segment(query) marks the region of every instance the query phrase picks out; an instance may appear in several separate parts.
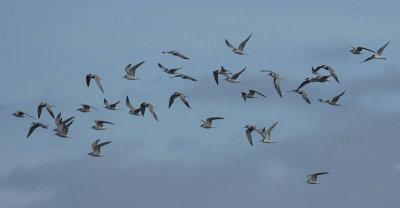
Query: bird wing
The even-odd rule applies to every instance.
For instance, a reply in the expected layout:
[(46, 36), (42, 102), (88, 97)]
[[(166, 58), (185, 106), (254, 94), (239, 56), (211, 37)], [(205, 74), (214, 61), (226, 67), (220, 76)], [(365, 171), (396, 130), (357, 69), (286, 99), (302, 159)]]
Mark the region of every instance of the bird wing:
[(147, 106), (145, 102), (143, 102), (140, 107), (140, 109), (142, 116), (144, 116), (145, 110)]
[(253, 131), (248, 128), (246, 131), (246, 135), (250, 144), (251, 144), (252, 147), (253, 145), (251, 132)]
[(42, 112), (43, 107), (45, 106), (40, 104), (38, 107), (38, 117), (39, 119)]
[(303, 91), (301, 91), (301, 94), (303, 98), (307, 103), (311, 104), (310, 100), (309, 100), (307, 92)]
[(104, 97), (104, 101), (103, 101), (106, 106), (109, 106), (108, 102)]
[(213, 120), (224, 119), (223, 117), (209, 117), (211, 118), (207, 118), (206, 121), (208, 124), (209, 122), (210, 126)]
[(91, 145), (91, 146), (93, 150), (94, 152), (96, 148), (96, 146), (100, 140), (101, 139), (98, 139), (94, 141)]
[(47, 104), (45, 106), (50, 115), (54, 118), (55, 118), (53, 113), (51, 109), (51, 106)]
[(119, 101), (115, 103), (110, 105), (112, 107), (116, 107), (116, 105), (117, 105), (121, 102)]
[(278, 122), (275, 122), (271, 127), (267, 129), (266, 134), (266, 136), (267, 134), (269, 139), (271, 132), (275, 126), (276, 126)]
[[(371, 52), (376, 53), (376, 52), (367, 48), (361, 47), (359, 47), (358, 46), (357, 51), (359, 50), (359, 51), (364, 50), (370, 51)], [(358, 49), (360, 48), (360, 50)]]
[(125, 68), (125, 71), (128, 75), (130, 70), (131, 64), (128, 64)]
[(104, 93), (104, 91), (100, 81), (100, 77), (96, 75), (94, 75), (94, 78), (98, 86), (103, 93)]
[(343, 91), (343, 92), (332, 99), (332, 102), (337, 102), (340, 98), (340, 97), (344, 95), (345, 91)]
[(154, 111), (154, 106), (153, 105), (149, 105), (148, 108), (155, 119), (158, 121), (158, 119)]
[(386, 46), (388, 45), (390, 41), (388, 41), (385, 45), (380, 48), (377, 52), (378, 55), (381, 55)]
[(131, 68), (130, 69), (128, 74), (134, 76), (135, 76), (135, 73), (136, 69), (144, 63), (146, 62), (144, 61), (141, 62), (135, 65)]
[(105, 123), (115, 125), (114, 123), (106, 121), (97, 120), (96, 123), (101, 123), (101, 124)]
[(168, 68), (166, 68), (162, 65), (159, 63), (158, 62), (158, 67), (165, 70), (168, 70)]
[(308, 80), (304, 80), (306, 81), (303, 81), (299, 87), (296, 89), (298, 90), (309, 83), (311, 82)]
[(172, 95), (171, 96), (169, 100), (169, 109), (171, 107), (175, 99), (176, 98), (180, 95), (178, 94), (180, 93), (176, 92)]
[(259, 95), (264, 97), (267, 98), (266, 96), (259, 92), (254, 90), (249, 90), (251, 94), (253, 92), (259, 94)]
[(239, 46), (239, 50), (243, 51), (244, 48), (248, 40), (251, 38), (252, 34), (252, 32), (248, 37), (248, 38), (243, 41)]
[(89, 88), (91, 77), (91, 75), (89, 74), (87, 75), (86, 76), (86, 83)]
[(40, 124), (36, 123), (30, 127), (28, 134), (26, 138), (28, 138), (33, 132), (38, 126), (39, 128), (39, 125)]
[(136, 110), (134, 108), (131, 104), (127, 95), (126, 100), (126, 104), (132, 111)]
[(196, 79), (190, 76), (186, 75), (185, 76), (186, 78), (193, 81), (198, 81)]
[(236, 49), (232, 44), (231, 45), (227, 39), (225, 39), (226, 45), (231, 48), (234, 49)]
[(282, 95), (280, 87), (280, 81), (279, 77), (275, 76), (274, 79), (274, 84), (277, 91), (280, 97), (282, 97)]
[(243, 73), (246, 69), (246, 67), (244, 67), (241, 71), (235, 74), (230, 78), (235, 79), (237, 79), (241, 73)]
[(184, 103), (189, 109), (190, 107), (190, 106), (187, 100), (186, 99), (184, 94), (180, 93), (179, 96)]
[(217, 86), (219, 84), (218, 79), (218, 73), (219, 75), (218, 70), (214, 70), (216, 71), (213, 71), (213, 75), (216, 83), (217, 83)]
[(363, 61), (364, 62), (366, 62), (374, 58), (374, 55), (371, 56)]
[(336, 74), (335, 73), (333, 68), (332, 67), (328, 67), (328, 70), (334, 79), (339, 83), (340, 83)]
[(100, 149), (101, 147), (110, 143), (112, 142), (110, 141), (106, 141), (108, 142), (104, 142), (96, 145), (96, 147)]

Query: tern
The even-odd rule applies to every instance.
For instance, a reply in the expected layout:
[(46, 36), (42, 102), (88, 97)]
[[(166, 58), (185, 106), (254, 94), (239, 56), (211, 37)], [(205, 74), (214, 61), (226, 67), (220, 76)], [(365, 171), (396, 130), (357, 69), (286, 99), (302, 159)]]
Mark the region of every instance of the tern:
[(120, 101), (117, 102), (113, 104), (109, 104), (107, 100), (104, 98), (104, 104), (106, 105), (105, 108), (111, 110), (121, 110), (117, 108), (117, 104), (118, 105)]
[(272, 71), (266, 70), (261, 70), (261, 72), (269, 72), (268, 75), (274, 78), (274, 85), (276, 90), (280, 97), (282, 97), (282, 95), (280, 87), (280, 79), (284, 80), (284, 78), (278, 74)]
[(11, 115), (15, 115), (13, 116), (21, 118), (25, 117), (29, 117), (33, 119), (33, 117), (21, 111), (16, 110), (16, 112)]
[(139, 80), (139, 78), (135, 77), (135, 75), (136, 69), (144, 63), (146, 62), (144, 61), (141, 62), (131, 67), (131, 64), (128, 64), (125, 68), (125, 72), (128, 74), (123, 77), (124, 78), (130, 80)]
[(246, 135), (251, 146), (253, 146), (252, 137), (251, 133), (253, 132), (251, 131), (257, 130), (255, 131), (260, 131), (260, 129), (259, 129), (255, 126), (251, 125), (247, 125), (243, 128), (246, 128)]
[(92, 143), (91, 147), (92, 147), (93, 152), (89, 153), (88, 155), (94, 156), (96, 157), (100, 157), (104, 156), (104, 155), (100, 153), (100, 149), (101, 147), (110, 143), (112, 142), (110, 141), (104, 142), (99, 144), (97, 143), (101, 140), (99, 139), (96, 140), (96, 141)]
[(79, 104), (83, 107), (77, 109), (78, 111), (86, 113), (84, 112), (91, 112), (92, 110), (93, 109), (98, 110), (98, 109), (89, 105), (83, 104)]
[(272, 131), (275, 126), (276, 126), (278, 122), (275, 122), (271, 127), (266, 130), (265, 127), (260, 131), (261, 130), (256, 130), (263, 136), (263, 140), (262, 138), (261, 142), (266, 143), (277, 143), (273, 141), (270, 138), (271, 131)]
[(306, 183), (311, 184), (319, 184), (318, 180), (317, 182), (317, 177), (320, 175), (324, 175), (329, 173), (327, 172), (319, 172), (321, 173), (316, 173), (309, 175), (307, 175), (308, 179), (306, 182)]
[(244, 52), (243, 50), (248, 40), (251, 38), (252, 34), (252, 32), (248, 37), (248, 38), (243, 41), (239, 46), (239, 48), (234, 47), (232, 44), (231, 45), (227, 39), (225, 39), (225, 41), (226, 45), (231, 48), (232, 48), (232, 51), (237, 54), (242, 55), (249, 55), (245, 53)]
[(29, 130), (28, 134), (26, 138), (28, 138), (33, 132), (36, 128), (41, 127), (45, 129), (49, 128), (47, 127), (49, 126), (38, 122), (33, 122), (32, 125)]
[(43, 103), (43, 102), (39, 104), (38, 109), (38, 117), (39, 119), (42, 112), (42, 110), (45, 106), (48, 112), (52, 117), (53, 118), (55, 118), (53, 113), (51, 109), (51, 107), (55, 106), (54, 105), (47, 103)]
[(176, 56), (180, 57), (184, 59), (189, 59), (189, 58), (185, 56), (181, 53), (176, 51), (162, 51), (162, 53), (168, 53), (173, 55)]
[(340, 97), (344, 95), (345, 91), (343, 91), (343, 92), (332, 99), (330, 100), (325, 100), (325, 101), (319, 98), (318, 100), (321, 102), (323, 102), (327, 103), (331, 105), (337, 106), (341, 106), (341, 105), (337, 103), (340, 98)]
[(219, 84), (218, 79), (218, 75), (221, 74), (226, 76), (231, 74), (233, 73), (223, 67), (222, 65), (220, 70), (214, 70), (213, 73), (214, 78), (217, 84)]
[(260, 95), (262, 96), (266, 98), (267, 98), (266, 96), (254, 90), (251, 90), (250, 88), (249, 93), (241, 92), (243, 98), (246, 103), (246, 98), (260, 98), (254, 95), (256, 94)]
[[(332, 75), (324, 76), (318, 75), (317, 77), (311, 78), (309, 77), (305, 79), (297, 89), (298, 90), (304, 86), (312, 82), (319, 82), (323, 83), (326, 82), (330, 82), (329, 77)], [(317, 71), (316, 73), (318, 73)]]
[(165, 67), (159, 63), (158, 62), (158, 67), (162, 69), (163, 69), (163, 71), (169, 74), (178, 74), (180, 73), (176, 72), (182, 68), (175, 68), (169, 69)]
[(192, 81), (198, 81), (196, 79), (190, 76), (182, 74), (177, 74), (179, 75), (176, 75), (172, 77), (169, 78), (179, 77), (183, 79), (188, 79)]
[(92, 129), (99, 130), (104, 130), (107, 128), (103, 127), (103, 125), (104, 123), (109, 124), (115, 125), (115, 124), (111, 122), (98, 120), (94, 120), (94, 121), (96, 125), (91, 127)]
[(389, 41), (377, 51), (377, 53), (368, 58), (363, 61), (364, 62), (366, 62), (372, 59), (381, 59), (385, 60), (386, 58), (383, 57), (382, 54), (385, 48), (389, 43), (391, 41)]
[(187, 100), (186, 99), (187, 96), (185, 94), (178, 92), (176, 92), (172, 95), (171, 96), (169, 100), (169, 108), (170, 108), (174, 101), (177, 97), (181, 97), (180, 98), (185, 105), (189, 108), (190, 108), (190, 106)]
[(312, 66), (312, 73), (315, 74), (320, 75), (316, 72), (319, 72), (317, 71), (321, 69), (321, 68), (329, 71), (331, 75), (336, 81), (336, 82), (340, 83), (336, 74), (335, 73), (334, 69), (330, 66), (326, 65), (320, 65), (322, 66), (318, 66), (318, 67), (314, 69)]
[(302, 95), (303, 99), (308, 103), (311, 104), (311, 103), (308, 97), (308, 92), (306, 91), (301, 90), (297, 89), (296, 90), (286, 91), (289, 92), (295, 92)]
[(201, 125), (199, 126), (206, 129), (214, 128), (216, 127), (212, 126), (212, 122), (213, 120), (224, 119), (223, 117), (209, 117), (211, 118), (207, 118), (206, 121), (202, 120), (200, 120), (204, 123)]
[(158, 121), (158, 119), (154, 111), (154, 107), (157, 107), (151, 104), (152, 103), (143, 102), (141, 105), (140, 109), (141, 111), (142, 116), (144, 116), (145, 111), (146, 107), (147, 107), (155, 119)]
[(70, 138), (70, 136), (68, 136), (68, 131), (70, 126), (71, 126), (74, 121), (73, 118), (74, 120), (75, 116), (69, 118), (64, 121), (63, 120), (61, 117), (61, 113), (59, 113), (55, 119), (55, 124), (56, 122), (57, 129), (53, 129), (58, 133), (54, 134), (60, 137), (66, 138)]
[(350, 45), (351, 48), (353, 48), (349, 51), (352, 53), (357, 55), (362, 54), (363, 54), (362, 51), (362, 50), (366, 50), (371, 52), (376, 53), (376, 52), (366, 48), (362, 47), (357, 47), (357, 48)]
[(87, 75), (86, 76), (86, 83), (88, 87), (89, 87), (91, 79), (95, 79), (96, 82), (101, 91), (104, 93), (104, 91), (100, 81), (101, 79), (98, 75), (94, 74), (89, 74)]
[(136, 109), (132, 106), (128, 97), (127, 95), (126, 100), (126, 104), (130, 109), (129, 113), (133, 115), (139, 116), (141, 112), (140, 108)]
[(243, 73), (246, 69), (246, 67), (244, 67), (241, 71), (235, 74), (231, 77), (229, 75), (223, 74), (227, 77), (224, 79), (227, 80), (229, 82), (235, 83), (239, 83), (239, 81), (237, 81), (237, 79), (241, 73)]

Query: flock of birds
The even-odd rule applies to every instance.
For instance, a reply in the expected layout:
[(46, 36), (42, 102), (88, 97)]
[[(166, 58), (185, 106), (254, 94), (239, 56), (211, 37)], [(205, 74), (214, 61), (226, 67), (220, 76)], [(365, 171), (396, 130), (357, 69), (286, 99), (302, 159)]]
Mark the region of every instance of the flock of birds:
[[(314, 77), (309, 77), (304, 80), (297, 89), (286, 91), (300, 94), (307, 104), (311, 104), (307, 91), (301, 90), (304, 86), (314, 82), (330, 82), (329, 78), (332, 77), (338, 84), (340, 82), (333, 68), (327, 65), (322, 65), (315, 68), (312, 66), (312, 74), (317, 75)], [(39, 104), (37, 111), (37, 117), (40, 118), (44, 107), (50, 115), (55, 121), (56, 127), (53, 131), (57, 133), (55, 135), (64, 138), (69, 138), (68, 130), (73, 123), (75, 116), (63, 120), (60, 113), (55, 117), (52, 109), (53, 105), (49, 103), (43, 102)], [(279, 122), (276, 122), (267, 129), (265, 127), (261, 129), (253, 125), (248, 125), (244, 126), (247, 139), (251, 146), (253, 146), (252, 134), (254, 131), (261, 135), (262, 138), (261, 143), (276, 143), (270, 139), (272, 131)], [(225, 80), (232, 83), (239, 83), (239, 77), (246, 69), (246, 67), (234, 74), (222, 66), (219, 70), (213, 70), (213, 76), (217, 86), (219, 83), (219, 75), (225, 76)], [(158, 122), (157, 116), (154, 110), (155, 105), (147, 102), (141, 103), (140, 107), (136, 109), (132, 106), (128, 96), (126, 98), (126, 106), (130, 109), (129, 113), (136, 116), (145, 116), (146, 107)], [(367, 48), (349, 46), (352, 48), (350, 52), (357, 55), (362, 54), (362, 51), (368, 51), (374, 54), (367, 58), (363, 62), (369, 61), (373, 59), (385, 59), (382, 54), (389, 41), (376, 52)], [(194, 77), (177, 72), (182, 68), (167, 68), (158, 62), (158, 67), (168, 74), (175, 75), (171, 78), (179, 77), (183, 79), (187, 79), (193, 81), (198, 81)], [(136, 70), (146, 61), (143, 61), (133, 66), (130, 64), (125, 67), (126, 74), (123, 78), (130, 80), (139, 80), (136, 76)], [(100, 151), (103, 146), (112, 142), (108, 141), (100, 143), (100, 139), (97, 139), (91, 145), (92, 151), (88, 155), (99, 157), (103, 156)], [(226, 45), (231, 48), (234, 53), (241, 55), (248, 55), (244, 51), (244, 47), (253, 34), (251, 34), (236, 48), (225, 38)], [(270, 70), (261, 70), (261, 72), (267, 72), (269, 76), (274, 77), (274, 86), (279, 96), (282, 97), (280, 85), (280, 79), (285, 80), (282, 76)], [(169, 109), (173, 104), (175, 99), (179, 97), (182, 102), (190, 109), (190, 106), (186, 95), (180, 92), (176, 92), (170, 97), (169, 104)], [(89, 88), (92, 79), (94, 79), (101, 92), (105, 93), (101, 83), (101, 76), (94, 74), (88, 74), (86, 77), (86, 83)], [(250, 89), (248, 93), (241, 91), (241, 97), (245, 100), (252, 98), (258, 98), (257, 95), (266, 98), (266, 96), (256, 90)], [(199, 126), (206, 129), (215, 128), (211, 123), (215, 120), (225, 119), (222, 117), (210, 117), (205, 120), (201, 120), (203, 124)], [(105, 130), (104, 124), (111, 125), (115, 125), (114, 123), (101, 120), (94, 120), (95, 125), (90, 128), (97, 130)], [(345, 91), (331, 99), (326, 100), (318, 99), (320, 101), (335, 106), (341, 106), (338, 102), (340, 98), (344, 95)], [(39, 127), (46, 129), (49, 126), (39, 122), (33, 122), (26, 137), (27, 138)], [(320, 175), (328, 174), (328, 172), (321, 172), (308, 175), (307, 183), (312, 184), (318, 184), (317, 177)], [(81, 104), (81, 108), (76, 109), (84, 114), (98, 109), (89, 105)], [(117, 107), (120, 101), (111, 104), (104, 98), (105, 108), (109, 110), (119, 110)], [(189, 58), (181, 53), (176, 51), (164, 51), (161, 53), (167, 53), (188, 60)], [(35, 119), (30, 115), (18, 110), (13, 115), (20, 118), (29, 117)], [(322, 69), (328, 71), (330, 75), (322, 75), (318, 72)]]

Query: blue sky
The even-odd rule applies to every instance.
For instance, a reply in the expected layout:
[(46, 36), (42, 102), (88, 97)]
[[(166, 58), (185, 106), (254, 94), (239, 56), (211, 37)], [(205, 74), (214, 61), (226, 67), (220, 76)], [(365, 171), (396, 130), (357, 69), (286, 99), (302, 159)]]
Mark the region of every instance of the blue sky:
[[(0, 1), (0, 24), (3, 29), (0, 33), (0, 60), (2, 64), (0, 117), (2, 137), (0, 164), (0, 207), (7, 207), (161, 207), (333, 207), (397, 207), (400, 182), (400, 144), (398, 132), (400, 110), (398, 53), (400, 32), (399, 17), (400, 4), (396, 1), (278, 1), (145, 1), (67, 1)], [(37, 129), (27, 141), (25, 137), (32, 121), (28, 118), (21, 119), (10, 116), (16, 108), (34, 116), (40, 101), (55, 104), (54, 113), (62, 112), (64, 117), (77, 116), (70, 130), (71, 139), (61, 139), (48, 130)], [(294, 89), (307, 77), (312, 76), (309, 68), (324, 64), (334, 67), (341, 83), (314, 83), (304, 87), (309, 92), (312, 105), (307, 105), (298, 94), (287, 94), (286, 90)], [(248, 144), (243, 127), (248, 124), (267, 127), (279, 121), (272, 134), (276, 144), (262, 144), (258, 135), (254, 139), (254, 148)], [(155, 104), (159, 123), (146, 113), (145, 117), (133, 117), (123, 101), (128, 94), (135, 108), (145, 101)], [(240, 77), (241, 84), (234, 84), (223, 81), (217, 87), (211, 73), (222, 65), (234, 72), (248, 68)], [(383, 54), (388, 60), (374, 60), (360, 64), (369, 54), (354, 55), (349, 52), (349, 45), (362, 46), (375, 50), (391, 40)], [(182, 72), (197, 78), (198, 82), (171, 78), (157, 67), (158, 61), (167, 67), (183, 67)], [(239, 45), (250, 33), (254, 34), (245, 47), (248, 56), (235, 55), (224, 43), (225, 37), (234, 45)], [(281, 82), (283, 98), (278, 97), (271, 78), (259, 70), (270, 69), (286, 77)], [(103, 158), (89, 157), (90, 145), (97, 138), (113, 142), (102, 149)], [(168, 110), (168, 99), (176, 90), (187, 94), (192, 109), (188, 109), (179, 100)], [(125, 66), (130, 63), (134, 64), (146, 61), (136, 72), (140, 80), (132, 81), (123, 79)], [(86, 87), (85, 75), (91, 73), (98, 74), (103, 78), (104, 96), (96, 86)], [(239, 92), (255, 89), (267, 95), (268, 99), (254, 99), (244, 103)], [(306, 174), (325, 170), (331, 173), (320, 178), (321, 185), (305, 184)], [(317, 102), (317, 98), (330, 99), (343, 91), (347, 92), (341, 99), (342, 107), (336, 107)], [(213, 116), (226, 117), (214, 123), (218, 128), (208, 130), (200, 128), (200, 120)], [(89, 130), (96, 118), (117, 123), (104, 131)], [(121, 101), (122, 111), (109, 111), (103, 108), (104, 97), (110, 102)], [(77, 111), (81, 102), (97, 107), (101, 111), (84, 114)], [(186, 60), (160, 53), (164, 50), (178, 50), (192, 59)], [(39, 121), (54, 127), (54, 120), (45, 111)]]

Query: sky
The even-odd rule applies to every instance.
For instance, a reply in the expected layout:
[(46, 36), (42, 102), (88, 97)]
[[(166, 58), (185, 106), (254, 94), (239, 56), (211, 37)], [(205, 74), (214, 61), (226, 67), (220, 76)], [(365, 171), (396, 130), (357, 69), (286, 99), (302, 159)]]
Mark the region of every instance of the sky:
[[(0, 1), (0, 60), (1, 64), (0, 125), (2, 144), (0, 148), (0, 207), (16, 208), (77, 207), (265, 207), (297, 208), (327, 207), (398, 207), (400, 188), (400, 141), (398, 137), (400, 121), (400, 66), (398, 61), (400, 44), (400, 5), (398, 1), (210, 1), (44, 1)], [(311, 66), (331, 65), (341, 82), (313, 83), (303, 87), (309, 94), (312, 104), (306, 104), (299, 94), (285, 92), (296, 88), (307, 77), (312, 77)], [(77, 116), (68, 133), (72, 138), (64, 139), (54, 135), (55, 122), (45, 110), (37, 120), (37, 106), (41, 101), (56, 105), (52, 110), (65, 118)], [(278, 120), (271, 137), (275, 144), (263, 144), (259, 135), (253, 134), (254, 146), (249, 146), (243, 126), (250, 125), (267, 128)], [(124, 101), (127, 95), (136, 108), (143, 102), (154, 103), (159, 123), (147, 112), (143, 118), (130, 115)], [(359, 63), (372, 54), (352, 55), (349, 45), (361, 46), (376, 50), (391, 40), (382, 55), (388, 59)], [(248, 67), (239, 78), (240, 83), (235, 84), (220, 80), (219, 86), (213, 81), (212, 71), (223, 66), (234, 73)], [(173, 79), (156, 66), (158, 62), (169, 68), (182, 67), (181, 72), (197, 78), (197, 82), (177, 78)], [(250, 33), (254, 34), (245, 47), (246, 56), (235, 55), (225, 44), (225, 37), (237, 47)], [(273, 70), (285, 78), (281, 83), (283, 98), (278, 97), (273, 85), (273, 79), (259, 70)], [(102, 148), (103, 157), (88, 157), (91, 143), (99, 138), (112, 143)], [(123, 80), (125, 65), (146, 61), (135, 73), (140, 80)], [(93, 84), (87, 88), (84, 77), (89, 73), (101, 75), (105, 95)], [(176, 91), (189, 95), (190, 110), (178, 99), (169, 110), (168, 105), (169, 97)], [(245, 103), (239, 94), (253, 88), (269, 98), (250, 99)], [(215, 129), (200, 129), (201, 120), (218, 115), (226, 119), (213, 122)], [(33, 120), (50, 125), (49, 130), (38, 129), (26, 140), (26, 135)], [(344, 91), (340, 107), (318, 102), (317, 98), (330, 99)], [(90, 129), (96, 119), (115, 122), (102, 132)], [(318, 178), (320, 185), (308, 185), (306, 175), (322, 171), (330, 173)], [(120, 101), (120, 111), (110, 111), (102, 107), (104, 97), (111, 103)], [(90, 104), (100, 110), (88, 113), (76, 111), (80, 103)], [(177, 50), (188, 56), (189, 61), (161, 52), (167, 50)], [(16, 118), (11, 115), (16, 109), (35, 116), (34, 120), (27, 118)]]

